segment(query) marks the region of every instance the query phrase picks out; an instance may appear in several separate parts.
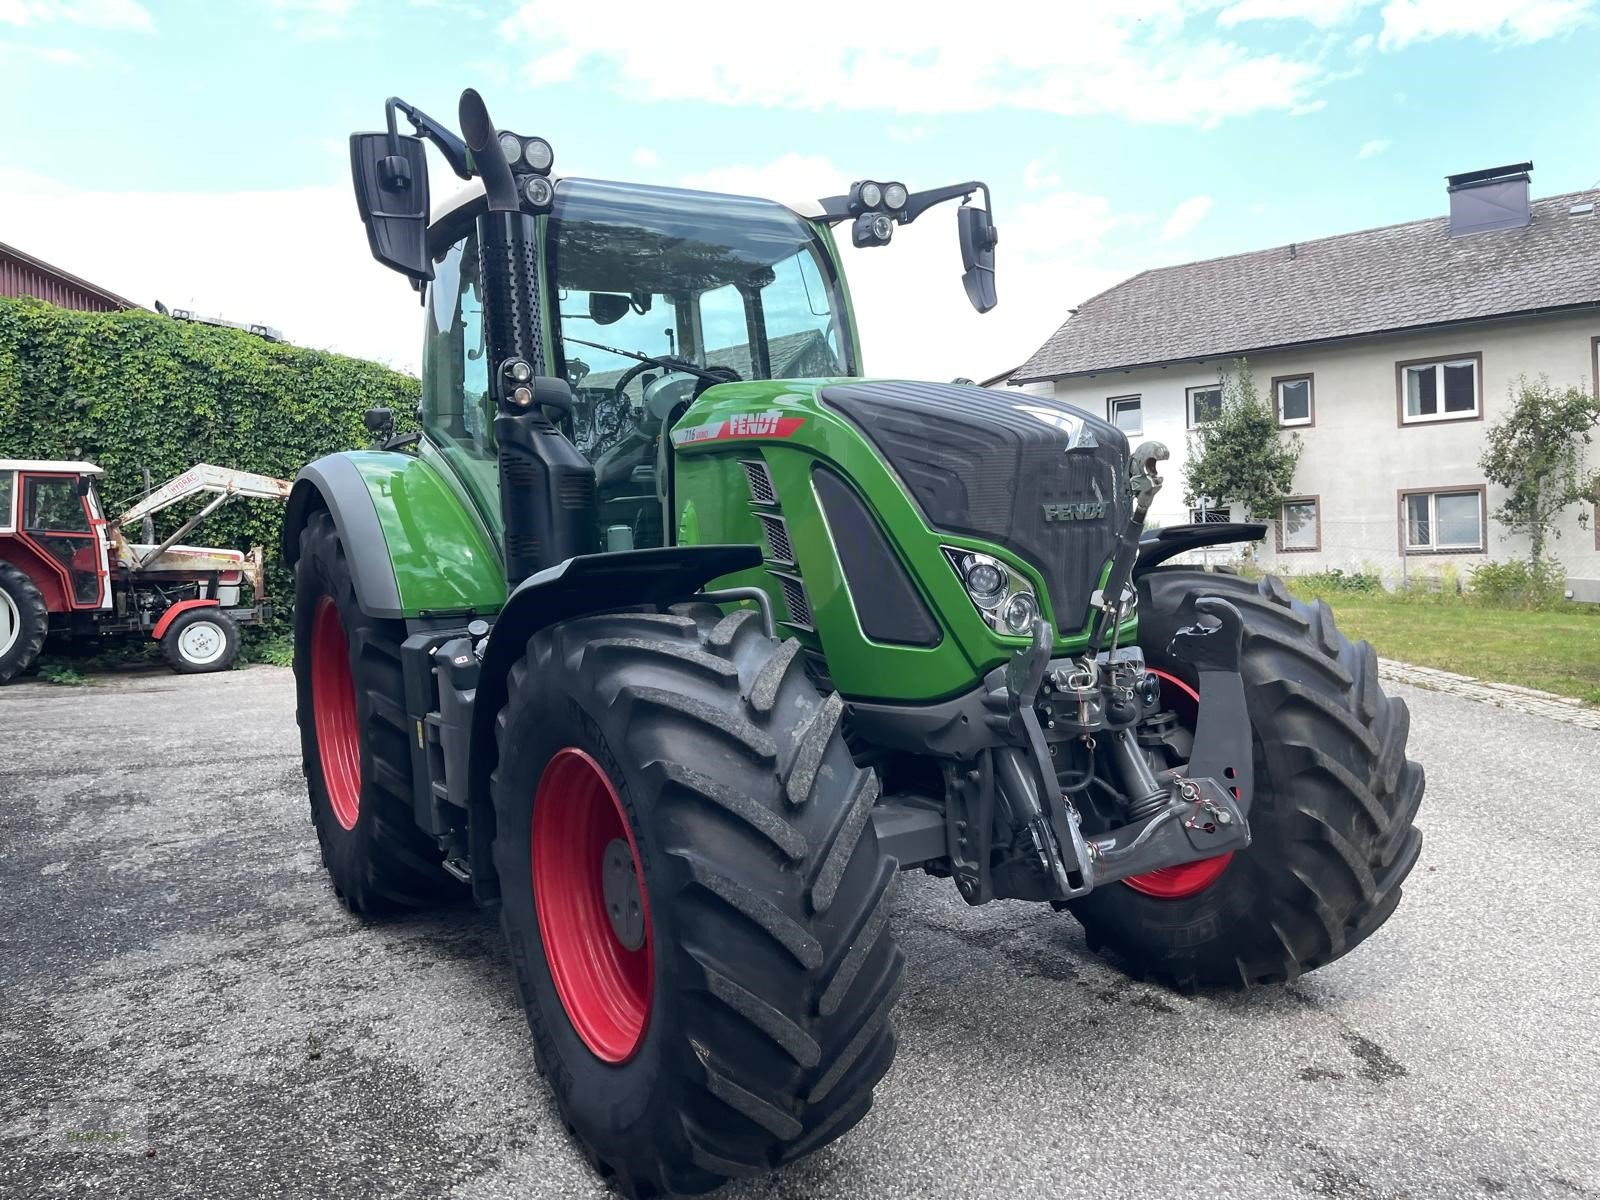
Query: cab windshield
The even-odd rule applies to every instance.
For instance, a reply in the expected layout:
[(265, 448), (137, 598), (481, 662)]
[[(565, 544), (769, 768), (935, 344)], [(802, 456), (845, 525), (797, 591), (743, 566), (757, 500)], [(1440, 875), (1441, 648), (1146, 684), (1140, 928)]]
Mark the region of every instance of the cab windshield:
[(556, 368), (575, 389), (574, 440), (594, 460), (632, 435), (653, 434), (672, 409), (708, 385), (697, 375), (615, 352), (682, 361), (736, 379), (814, 378), (855, 374), (837, 277), (816, 231), (801, 217), (774, 202), (751, 198), (569, 179), (560, 184), (546, 230), (547, 260), (558, 298)]

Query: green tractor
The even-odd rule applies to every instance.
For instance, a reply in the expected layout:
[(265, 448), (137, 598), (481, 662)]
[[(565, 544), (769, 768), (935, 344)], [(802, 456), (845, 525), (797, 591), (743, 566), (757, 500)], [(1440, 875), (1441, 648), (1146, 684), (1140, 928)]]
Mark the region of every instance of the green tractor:
[[(994, 232), (984, 183), (921, 190), (870, 180), (810, 205), (554, 176), (549, 142), (498, 129), (472, 90), (460, 102), (460, 134), (395, 98), (384, 131), (351, 137), (355, 190), (374, 256), (412, 280), (426, 314), (420, 433), (397, 437), (383, 411), (368, 415), (382, 448), (326, 456), (302, 470), (289, 501), (284, 551), (295, 572), (296, 694), (311, 812), (334, 888), (350, 910), (370, 914), (470, 897), (498, 908), (538, 1057), (569, 1129), (595, 1168), (629, 1196), (689, 1194), (780, 1166), (837, 1138), (863, 1117), (896, 1049), (890, 1018), (904, 965), (889, 922), (897, 871), (948, 877), (968, 904), (1024, 898), (1067, 911), (1126, 970), (1182, 988), (1279, 983), (1342, 956), (1388, 919), (1418, 853), (1422, 769), (1406, 758), (1408, 711), (1380, 689), (1374, 651), (1340, 635), (1326, 606), (1295, 601), (1281, 584), (1171, 564), (1182, 550), (1262, 536), (1258, 524), (1142, 530), (1166, 451), (1070, 405), (970, 385), (866, 379), (833, 229), (874, 247), (939, 203), (956, 201), (965, 290), (980, 312), (994, 306)], [(425, 149), (430, 141), (468, 186), (430, 215)]]

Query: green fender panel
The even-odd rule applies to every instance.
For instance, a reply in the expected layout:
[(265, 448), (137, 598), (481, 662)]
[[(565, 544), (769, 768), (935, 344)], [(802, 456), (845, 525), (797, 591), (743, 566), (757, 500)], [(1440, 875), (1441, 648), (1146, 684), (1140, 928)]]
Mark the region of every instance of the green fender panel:
[(415, 617), (450, 614), (493, 615), (507, 598), (502, 566), (488, 534), (469, 504), (430, 462), (398, 452), (352, 451), (319, 459), (301, 472), (286, 520), (285, 550), (291, 565), (298, 552), (298, 532), (307, 515), (313, 490), (333, 515), (352, 565), (363, 607), (378, 616)]

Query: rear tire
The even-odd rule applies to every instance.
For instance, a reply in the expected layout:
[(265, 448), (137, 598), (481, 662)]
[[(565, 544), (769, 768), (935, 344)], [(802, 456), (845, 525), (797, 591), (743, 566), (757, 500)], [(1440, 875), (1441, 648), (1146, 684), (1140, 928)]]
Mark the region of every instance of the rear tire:
[[(863, 1116), (896, 1048), (888, 1019), (903, 963), (885, 918), (897, 864), (880, 854), (870, 819), (877, 779), (856, 767), (840, 733), (838, 700), (823, 701), (805, 676), (797, 643), (768, 639), (749, 610), (722, 615), (702, 605), (690, 615), (635, 612), (576, 619), (535, 634), (508, 679), (508, 700), (496, 723), (500, 758), (492, 780), (503, 923), (538, 1057), (566, 1123), (597, 1170), (629, 1197), (701, 1193), (732, 1177), (760, 1174), (842, 1135)], [(620, 893), (605, 871), (631, 861), (645, 932), (607, 920), (604, 904)], [(542, 840), (556, 833), (576, 861), (565, 865)], [(585, 795), (590, 816), (573, 815)]]
[(1380, 690), (1376, 654), (1366, 642), (1352, 643), (1337, 631), (1327, 605), (1296, 601), (1276, 576), (1258, 582), (1187, 568), (1160, 568), (1140, 581), (1140, 641), (1149, 665), (1193, 685), (1195, 672), (1165, 651), (1175, 631), (1196, 621), (1195, 599), (1214, 595), (1233, 603), (1245, 621), (1241, 671), (1254, 738), (1254, 796), (1249, 815), (1253, 843), (1234, 854), (1214, 880), (1182, 895), (1152, 895), (1121, 882), (1097, 890), (1071, 905), (1094, 948), (1105, 949), (1133, 973), (1187, 989), (1203, 985), (1245, 986), (1291, 980), (1348, 952), (1384, 923), (1400, 900), (1401, 885), (1420, 853), (1421, 834), (1413, 823), (1425, 788), (1423, 770), (1405, 756), (1410, 717), (1406, 705)]
[(298, 720), (312, 817), (327, 870), (340, 901), (353, 912), (373, 913), (425, 906), (461, 897), (461, 887), (441, 869), (441, 848), (414, 821), (408, 720), (400, 702), (404, 690), (399, 659), (404, 623), (371, 618), (359, 608), (343, 546), (327, 511), (314, 513), (300, 535), (300, 556), (295, 566), (294, 649)]
[(0, 685), (29, 670), (38, 657), (48, 634), (49, 614), (43, 596), (27, 574), (12, 564), (0, 562)]
[(230, 669), (237, 660), (240, 649), (240, 633), (236, 622), (218, 608), (206, 607), (185, 611), (175, 618), (163, 635), (161, 642), (162, 652), (173, 670), (181, 675), (218, 672)]

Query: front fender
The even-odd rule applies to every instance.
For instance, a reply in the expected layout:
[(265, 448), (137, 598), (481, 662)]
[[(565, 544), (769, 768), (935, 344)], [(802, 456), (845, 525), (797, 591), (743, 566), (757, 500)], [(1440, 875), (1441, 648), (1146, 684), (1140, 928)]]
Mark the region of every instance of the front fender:
[[(757, 545), (714, 545), (674, 546), (573, 557), (528, 577), (513, 590), (493, 627), (484, 650), (472, 712), (469, 793), (472, 821), (484, 829), (492, 826), (488, 784), (496, 760), (495, 721), (507, 698), (506, 680), (512, 666), (525, 651), (529, 639), (539, 630), (576, 617), (637, 605), (663, 605), (684, 600), (713, 580), (761, 565), (763, 554)], [(474, 871), (481, 869), (475, 856)]]
[(1148, 531), (1141, 537), (1134, 572), (1135, 578), (1179, 554), (1195, 549), (1264, 539), (1268, 528), (1265, 524), (1253, 522), (1228, 522), (1224, 523), (1185, 524)]

